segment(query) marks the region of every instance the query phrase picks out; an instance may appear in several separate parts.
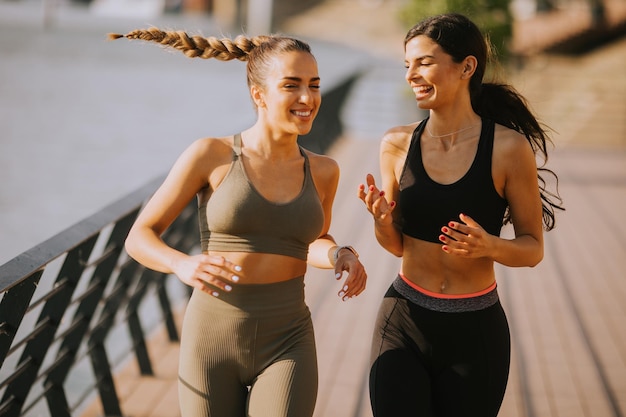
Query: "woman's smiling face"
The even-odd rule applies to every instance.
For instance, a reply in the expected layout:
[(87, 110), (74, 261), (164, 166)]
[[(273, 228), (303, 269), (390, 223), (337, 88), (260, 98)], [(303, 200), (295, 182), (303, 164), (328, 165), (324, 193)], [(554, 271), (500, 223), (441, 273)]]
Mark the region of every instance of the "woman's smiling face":
[(273, 126), (278, 127), (286, 132), (302, 135), (309, 133), (321, 103), (320, 80), (316, 60), (311, 54), (304, 52), (288, 52), (276, 55), (265, 79), (265, 85), (263, 89), (253, 89), (253, 97), (260, 111), (265, 114), (269, 123)]
[(421, 35), (413, 38), (405, 44), (405, 53), (406, 79), (414, 93), (419, 107), (423, 109), (435, 109), (457, 99), (459, 93), (463, 91), (469, 94), (467, 83), (463, 81), (463, 64), (454, 62), (451, 56), (444, 51), (437, 43), (427, 36)]

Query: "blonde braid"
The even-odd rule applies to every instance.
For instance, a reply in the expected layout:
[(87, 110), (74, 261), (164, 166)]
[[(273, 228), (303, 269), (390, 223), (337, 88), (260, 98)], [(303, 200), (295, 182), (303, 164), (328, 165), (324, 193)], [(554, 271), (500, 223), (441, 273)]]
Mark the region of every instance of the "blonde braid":
[(197, 57), (205, 59), (214, 58), (223, 61), (227, 61), (235, 59), (242, 61), (247, 61), (249, 52), (262, 43), (268, 40), (271, 36), (258, 36), (251, 38), (240, 35), (233, 40), (226, 38), (219, 39), (215, 37), (205, 37), (198, 35), (189, 36), (185, 31), (164, 31), (154, 27), (146, 29), (140, 29), (132, 31), (124, 35), (111, 33), (107, 36), (111, 40), (122, 38), (135, 39), (157, 43), (180, 50), (187, 56), (193, 58)]

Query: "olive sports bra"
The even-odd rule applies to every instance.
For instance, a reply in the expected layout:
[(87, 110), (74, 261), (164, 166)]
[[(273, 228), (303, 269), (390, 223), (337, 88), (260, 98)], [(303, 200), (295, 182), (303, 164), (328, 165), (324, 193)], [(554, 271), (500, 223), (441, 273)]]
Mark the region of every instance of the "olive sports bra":
[(289, 256), (303, 260), (307, 259), (309, 245), (319, 237), (324, 223), (324, 211), (312, 178), (308, 157), (301, 147), (300, 151), (304, 158), (304, 180), (302, 188), (297, 197), (286, 203), (274, 203), (263, 197), (255, 188), (247, 176), (241, 156), (241, 135), (237, 134), (234, 138), (232, 163), (227, 174), (221, 183), (208, 199), (199, 205), (199, 218), (201, 245), (203, 251), (225, 251), (270, 253)]

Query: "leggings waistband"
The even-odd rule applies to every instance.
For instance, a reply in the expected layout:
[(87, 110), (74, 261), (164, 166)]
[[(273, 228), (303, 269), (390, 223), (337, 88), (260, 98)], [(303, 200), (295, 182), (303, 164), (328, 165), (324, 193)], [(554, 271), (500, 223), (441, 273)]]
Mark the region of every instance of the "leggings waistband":
[(241, 316), (269, 316), (282, 315), (309, 310), (305, 304), (304, 289), (304, 277), (300, 276), (289, 280), (267, 284), (231, 284), (233, 288), (231, 292), (221, 291), (218, 297), (194, 289), (189, 305), (203, 310), (212, 314), (223, 314)]
[(395, 290), (406, 299), (419, 306), (431, 310), (441, 312), (466, 312), (482, 310), (492, 306), (499, 301), (496, 282), (485, 290), (477, 293), (450, 297), (440, 297), (433, 295), (428, 291), (419, 287), (413, 283), (408, 283), (406, 279), (399, 274), (392, 284)]

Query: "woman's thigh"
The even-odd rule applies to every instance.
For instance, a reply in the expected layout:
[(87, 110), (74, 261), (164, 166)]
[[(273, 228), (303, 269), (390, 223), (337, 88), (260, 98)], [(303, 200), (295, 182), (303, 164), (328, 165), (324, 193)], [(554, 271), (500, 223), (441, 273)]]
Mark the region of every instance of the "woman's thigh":
[(259, 332), (267, 335), (272, 333), (272, 329), (281, 330), (281, 335), (274, 335), (267, 339), (260, 337), (259, 341), (261, 345), (265, 346), (258, 359), (261, 368), (250, 389), (248, 411), (250, 416), (267, 417), (307, 417), (312, 416), (316, 402), (318, 383), (318, 373), (315, 340), (311, 319), (308, 311), (298, 318), (294, 317), (285, 322), (283, 318)]
[(480, 311), (457, 313), (443, 313), (424, 309), (411, 303), (390, 288), (381, 305), (374, 333), (372, 349), (372, 365), (370, 377), (370, 394), (373, 411), (376, 417), (413, 415), (436, 416), (457, 416), (470, 415), (495, 416), (501, 404), (508, 377), (510, 346), (508, 327), (504, 313), (499, 303)]

